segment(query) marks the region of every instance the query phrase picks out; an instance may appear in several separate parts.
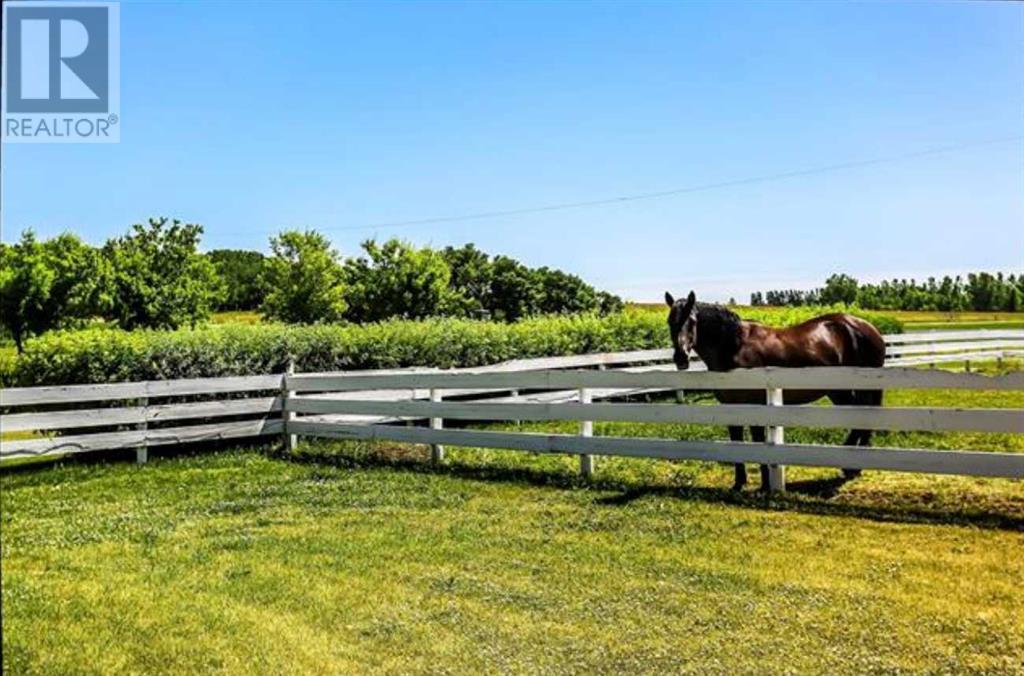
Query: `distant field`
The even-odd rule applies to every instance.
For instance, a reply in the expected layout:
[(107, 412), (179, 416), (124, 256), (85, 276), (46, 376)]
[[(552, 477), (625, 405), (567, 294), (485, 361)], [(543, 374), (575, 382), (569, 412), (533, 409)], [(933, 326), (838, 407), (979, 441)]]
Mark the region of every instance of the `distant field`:
[[(907, 331), (946, 329), (951, 328), (974, 329), (1007, 328), (1024, 328), (1024, 312), (980, 312), (976, 311), (954, 312), (926, 311), (875, 310), (871, 312), (896, 318), (905, 324)], [(791, 311), (791, 308), (756, 307), (738, 305), (733, 307), (742, 314), (743, 310), (755, 310), (759, 312), (776, 312), (783, 314)], [(661, 311), (665, 305), (657, 303), (629, 303), (626, 308), (634, 310)]]
[(892, 315), (904, 322), (907, 330), (933, 330), (954, 328), (963, 329), (997, 329), (1024, 328), (1024, 313), (996, 312), (962, 312), (958, 313), (919, 311), (894, 311), (886, 313)]

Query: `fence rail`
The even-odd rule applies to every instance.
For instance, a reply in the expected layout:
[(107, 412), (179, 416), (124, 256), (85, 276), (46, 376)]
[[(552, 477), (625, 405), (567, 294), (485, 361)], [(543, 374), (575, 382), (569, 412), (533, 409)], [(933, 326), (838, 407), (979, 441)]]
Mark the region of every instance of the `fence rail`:
[[(297, 435), (383, 439), (430, 444), (434, 461), (443, 461), (445, 444), (579, 454), (584, 475), (594, 471), (594, 455), (613, 455), (762, 462), (772, 465), (775, 488), (785, 485), (781, 465), (792, 464), (1015, 477), (1024, 477), (1024, 455), (984, 452), (873, 449), (785, 444), (783, 429), (788, 426), (898, 430), (1024, 433), (1024, 409), (826, 407), (785, 405), (786, 390), (976, 389), (1010, 391), (1024, 390), (1024, 372), (994, 377), (937, 370), (899, 368), (907, 364), (996, 359), (1024, 353), (1024, 330), (936, 332), (887, 336), (888, 368), (751, 369), (724, 373), (708, 373), (698, 361), (686, 373), (674, 370), (669, 349), (524, 359), (473, 369), (395, 369), (367, 372), (272, 375), (10, 389), (0, 391), (0, 432), (0, 460), (108, 449), (136, 449), (140, 463), (151, 446), (282, 434), (291, 447)], [(592, 436), (594, 421), (768, 426), (768, 443), (702, 442), (659, 439), (624, 439)], [(721, 389), (762, 390), (769, 405), (693, 405), (607, 402), (654, 392)], [(580, 435), (548, 435), (444, 429), (444, 420), (579, 421)], [(399, 420), (427, 420), (429, 427), (413, 428), (382, 424)]]
[[(608, 455), (679, 460), (692, 460), (867, 469), (993, 477), (1024, 478), (1024, 455), (979, 451), (941, 451), (914, 449), (864, 448), (846, 446), (767, 444), (715, 441), (685, 441), (650, 438), (591, 437), (570, 435), (414, 428), (382, 425), (353, 425), (324, 422), (308, 422), (299, 420), (291, 428), (296, 434), (340, 439), (383, 440), (425, 444), (441, 443), (462, 446), (554, 453)], [(784, 480), (773, 488), (784, 489)]]

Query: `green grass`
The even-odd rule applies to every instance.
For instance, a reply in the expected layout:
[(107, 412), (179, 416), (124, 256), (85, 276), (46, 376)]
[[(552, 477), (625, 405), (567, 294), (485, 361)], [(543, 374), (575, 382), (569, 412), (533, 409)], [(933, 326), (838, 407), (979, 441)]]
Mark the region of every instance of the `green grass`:
[(928, 311), (889, 311), (885, 314), (890, 314), (903, 322), (907, 331), (932, 330), (1012, 329), (1024, 328), (1024, 313), (1018, 312), (982, 312), (978, 311), (952, 312)]
[(1015, 320), (1001, 320), (1003, 321), (953, 322), (929, 322), (905, 323), (905, 331), (946, 330), (971, 330), (994, 329), (1019, 329), (1024, 328), (1024, 320), (1019, 321)]
[[(791, 492), (782, 497), (728, 492), (732, 469), (711, 463), (600, 458), (593, 483), (580, 481), (575, 458), (478, 449), (449, 449), (446, 467), (431, 469), (421, 446), (316, 443), (285, 459), (255, 448), (204, 456), (157, 459), (148, 465), (65, 463), (45, 469), (13, 469), (1, 473), (4, 673), (196, 672), (263, 673), (556, 673), (949, 672), (1020, 673), (1024, 658), (1024, 486), (1019, 482), (872, 472), (843, 484), (833, 470), (789, 468)], [(879, 443), (1024, 451), (1021, 435), (943, 434), (882, 435)], [(888, 405), (1024, 406), (1023, 394), (892, 392)], [(597, 434), (724, 437), (721, 427), (597, 424)], [(786, 430), (788, 440), (837, 441), (840, 432)]]
[(907, 323), (955, 323), (959, 324), (968, 323), (1024, 323), (1024, 312), (969, 311), (956, 312), (934, 311), (883, 311)]

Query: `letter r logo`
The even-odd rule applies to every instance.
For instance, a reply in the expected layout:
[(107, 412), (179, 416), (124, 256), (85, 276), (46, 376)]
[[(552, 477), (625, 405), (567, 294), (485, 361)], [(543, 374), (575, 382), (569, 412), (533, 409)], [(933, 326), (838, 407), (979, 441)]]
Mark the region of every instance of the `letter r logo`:
[(99, 6), (20, 6), (9, 7), (6, 12), (5, 77), (7, 85), (7, 111), (21, 113), (103, 113), (108, 111), (109, 95), (108, 41), (109, 37), (108, 7)]

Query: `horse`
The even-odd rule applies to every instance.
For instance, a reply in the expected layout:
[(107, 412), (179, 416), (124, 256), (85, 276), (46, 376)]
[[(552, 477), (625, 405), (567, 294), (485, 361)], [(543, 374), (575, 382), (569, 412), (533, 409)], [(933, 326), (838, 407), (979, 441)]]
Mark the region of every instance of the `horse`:
[[(787, 328), (778, 329), (745, 320), (723, 306), (698, 302), (692, 290), (685, 299), (675, 300), (670, 292), (665, 292), (665, 301), (669, 308), (668, 323), (674, 352), (673, 359), (678, 370), (689, 369), (689, 352), (695, 352), (711, 371), (722, 372), (738, 368), (839, 366), (882, 367), (885, 359), (885, 342), (878, 330), (868, 322), (846, 313), (825, 314)], [(785, 390), (783, 404), (807, 404), (826, 396), (836, 405), (881, 406), (883, 395), (881, 390), (843, 391), (821, 391)], [(766, 390), (723, 390), (714, 392), (715, 399), (724, 404), (766, 404)], [(843, 444), (870, 447), (871, 430), (853, 429)], [(734, 490), (741, 490), (748, 481), (745, 464), (736, 463)], [(731, 441), (743, 441), (743, 426), (728, 426)], [(751, 439), (755, 442), (765, 441), (765, 428), (751, 426)], [(768, 488), (768, 465), (761, 465), (762, 491)], [(843, 469), (844, 478), (851, 479), (859, 475), (859, 470)]]

